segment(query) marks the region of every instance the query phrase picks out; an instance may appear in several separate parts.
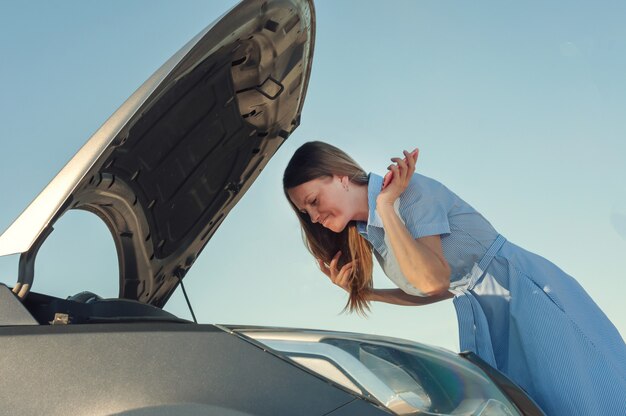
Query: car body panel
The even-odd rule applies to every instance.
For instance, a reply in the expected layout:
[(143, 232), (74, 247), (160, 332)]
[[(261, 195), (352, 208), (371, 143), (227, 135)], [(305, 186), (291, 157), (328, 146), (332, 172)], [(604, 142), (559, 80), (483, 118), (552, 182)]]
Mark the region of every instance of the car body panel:
[[(3, 352), (0, 368), (0, 389), (3, 403), (0, 414), (41, 414), (43, 408), (48, 415), (114, 414), (154, 407), (187, 404), (199, 405), (197, 415), (211, 406), (252, 415), (323, 415), (359, 399), (317, 377), (313, 377), (290, 363), (212, 325), (153, 323), (61, 325), (0, 327), (0, 347)], [(388, 414), (382, 410), (371, 414)]]

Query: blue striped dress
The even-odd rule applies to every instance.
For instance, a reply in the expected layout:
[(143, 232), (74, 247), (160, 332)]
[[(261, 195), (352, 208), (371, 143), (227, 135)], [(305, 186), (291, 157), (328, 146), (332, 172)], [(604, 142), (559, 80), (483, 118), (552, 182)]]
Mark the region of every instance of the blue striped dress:
[[(492, 366), (497, 368), (519, 385), (540, 405), (547, 415), (626, 415), (626, 345), (615, 327), (579, 284), (575, 280), (549, 261), (509, 242), (478, 212), (439, 182), (415, 173), (409, 186), (396, 202), (396, 210), (414, 238), (440, 234), (444, 255), (452, 270), (450, 287), (458, 319), (461, 351), (471, 350)], [(406, 293), (419, 296), (424, 295), (407, 281), (401, 272), (385, 235), (382, 222), (375, 210), (375, 202), (382, 185), (382, 177), (370, 173), (368, 186), (369, 212), (368, 222), (357, 222), (359, 232), (372, 243), (374, 254), (387, 276)]]

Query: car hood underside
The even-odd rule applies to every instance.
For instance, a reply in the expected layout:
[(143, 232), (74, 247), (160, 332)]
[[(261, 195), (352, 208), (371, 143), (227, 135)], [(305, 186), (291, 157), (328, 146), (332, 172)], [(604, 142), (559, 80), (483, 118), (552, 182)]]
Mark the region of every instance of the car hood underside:
[(118, 254), (120, 274), (120, 296), (162, 307), (227, 214), (250, 186), (274, 153), (298, 125), (310, 73), (314, 41), (315, 12), (310, 1), (253, 1), (241, 3), (191, 41), (167, 62), (110, 117), (48, 186), (0, 238), (0, 255), (20, 253), (20, 280), (15, 288), (24, 295), (32, 285), (35, 255), (57, 219), (70, 208), (93, 212), (105, 221), (113, 236)]

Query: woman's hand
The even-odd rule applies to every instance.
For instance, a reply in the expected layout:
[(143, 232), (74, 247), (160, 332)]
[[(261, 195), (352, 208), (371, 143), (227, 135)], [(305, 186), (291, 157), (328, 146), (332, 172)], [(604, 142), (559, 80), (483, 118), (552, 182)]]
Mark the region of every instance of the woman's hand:
[(323, 260), (317, 259), (321, 271), (330, 278), (332, 283), (340, 287), (347, 292), (350, 293), (350, 278), (354, 261), (346, 264), (339, 270), (337, 268), (338, 262), (342, 252), (338, 251), (331, 261), (329, 265), (326, 265)]
[(405, 158), (403, 159), (395, 157), (391, 159), (394, 163), (389, 166), (388, 169), (392, 176), (390, 182), (382, 189), (377, 198), (377, 206), (386, 204), (387, 205), (392, 205), (395, 201), (404, 191), (407, 187), (415, 171), (415, 166), (418, 155), (418, 149), (416, 149), (412, 152), (403, 151)]

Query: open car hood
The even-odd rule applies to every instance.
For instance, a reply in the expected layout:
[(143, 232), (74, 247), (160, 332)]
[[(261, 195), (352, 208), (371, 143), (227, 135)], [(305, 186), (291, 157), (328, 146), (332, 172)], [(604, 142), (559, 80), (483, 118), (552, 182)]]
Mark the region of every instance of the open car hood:
[(120, 275), (120, 296), (162, 307), (228, 213), (249, 187), (275, 152), (298, 125), (310, 74), (315, 34), (315, 18), (312, 0), (244, 0), (194, 38), (152, 75), (95, 133), (42, 192), (0, 237), (0, 255), (21, 253), (19, 279), (14, 291), (24, 297), (32, 285), (35, 255), (57, 219), (70, 209), (88, 210), (103, 219), (112, 233), (118, 255)]

